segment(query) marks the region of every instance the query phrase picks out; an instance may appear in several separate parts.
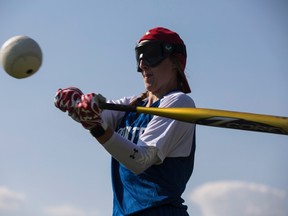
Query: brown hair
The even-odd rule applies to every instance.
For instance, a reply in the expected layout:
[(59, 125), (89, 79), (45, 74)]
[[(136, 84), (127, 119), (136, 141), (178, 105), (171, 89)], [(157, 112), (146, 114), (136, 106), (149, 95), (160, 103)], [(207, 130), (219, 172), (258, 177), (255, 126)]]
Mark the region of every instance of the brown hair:
[(130, 101), (130, 105), (136, 106), (142, 102), (142, 101), (148, 97), (148, 91), (147, 91), (143, 93), (138, 97), (131, 102)]
[(185, 90), (186, 92), (183, 81), (183, 76), (181, 75), (185, 73), (182, 66), (181, 67), (181, 63), (178, 57), (173, 55), (172, 55), (169, 57), (172, 62), (175, 66), (175, 68), (177, 71), (177, 81), (179, 90), (180, 90), (185, 93), (186, 93)]

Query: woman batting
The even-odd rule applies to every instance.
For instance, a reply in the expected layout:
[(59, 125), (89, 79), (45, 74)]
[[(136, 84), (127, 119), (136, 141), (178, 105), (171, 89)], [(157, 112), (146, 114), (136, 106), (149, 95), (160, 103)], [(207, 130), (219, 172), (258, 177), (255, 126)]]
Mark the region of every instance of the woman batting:
[[(99, 103), (106, 100), (102, 95), (93, 93), (83, 94), (78, 88), (71, 87), (63, 89), (59, 89), (55, 97), (55, 106), (65, 112), (67, 111), (69, 115), (91, 133), (112, 157), (113, 215), (118, 216), (128, 215), (151, 216), (188, 216), (187, 207), (181, 197), (193, 171), (195, 147), (195, 125), (149, 114), (141, 114), (133, 112), (122, 112), (99, 109)], [(146, 92), (139, 96), (125, 97), (116, 101), (108, 100), (109, 103), (122, 104), (133, 104), (137, 106), (152, 107), (195, 107), (193, 100), (186, 94), (191, 92), (184, 72), (187, 57), (185, 44), (177, 33), (162, 27), (156, 27), (145, 33), (139, 40), (135, 49), (138, 71), (142, 76)]]

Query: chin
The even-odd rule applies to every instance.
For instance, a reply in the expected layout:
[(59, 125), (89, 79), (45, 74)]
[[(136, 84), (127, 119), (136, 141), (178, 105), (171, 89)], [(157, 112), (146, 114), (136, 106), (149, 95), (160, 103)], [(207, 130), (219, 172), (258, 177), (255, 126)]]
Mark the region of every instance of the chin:
[(146, 85), (146, 90), (150, 92), (153, 92), (154, 89), (153, 86), (149, 85)]

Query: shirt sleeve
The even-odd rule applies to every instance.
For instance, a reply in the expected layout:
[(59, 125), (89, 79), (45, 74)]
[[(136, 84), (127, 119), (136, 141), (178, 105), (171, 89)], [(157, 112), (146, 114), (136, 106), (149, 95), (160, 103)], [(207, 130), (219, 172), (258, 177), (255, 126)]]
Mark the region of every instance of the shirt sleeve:
[[(158, 148), (157, 155), (160, 159), (162, 163), (166, 157), (186, 157), (190, 154), (194, 133), (195, 128), (195, 124), (180, 121), (158, 116), (154, 116), (148, 125), (143, 134), (141, 134), (138, 141), (138, 145), (143, 146), (153, 146)], [(191, 108), (195, 107), (194, 101), (187, 95), (181, 92), (173, 93), (166, 96), (161, 99), (159, 107), (191, 107)]]
[[(115, 130), (120, 122), (121, 122), (121, 120), (125, 114), (125, 112), (110, 110), (103, 110), (102, 113), (102, 117), (103, 119), (107, 124), (108, 125)], [(130, 97), (126, 97), (116, 100), (108, 100), (107, 103), (120, 104), (127, 105), (136, 98), (137, 98), (136, 96), (132, 96)]]

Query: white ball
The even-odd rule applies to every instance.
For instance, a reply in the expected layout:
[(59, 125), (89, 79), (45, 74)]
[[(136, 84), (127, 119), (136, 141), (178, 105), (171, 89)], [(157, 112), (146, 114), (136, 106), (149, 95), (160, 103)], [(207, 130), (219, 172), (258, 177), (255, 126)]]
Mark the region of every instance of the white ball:
[(28, 77), (36, 73), (40, 67), (42, 63), (42, 54), (41, 49), (37, 42), (28, 36), (24, 36), (20, 35), (21, 36), (15, 36), (9, 39), (5, 42), (1, 48), (0, 53), (0, 60), (3, 67), (6, 72), (13, 77), (19, 79)]

